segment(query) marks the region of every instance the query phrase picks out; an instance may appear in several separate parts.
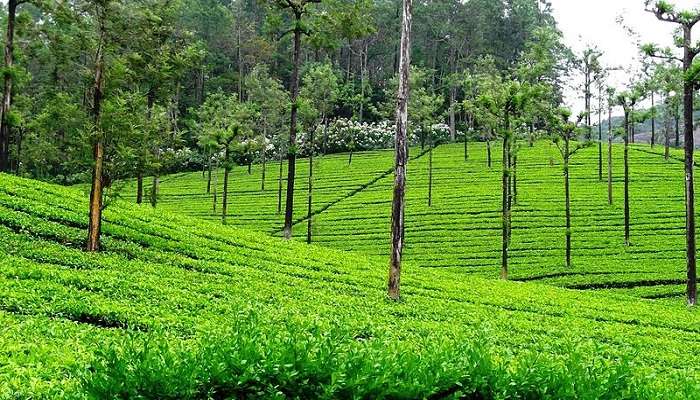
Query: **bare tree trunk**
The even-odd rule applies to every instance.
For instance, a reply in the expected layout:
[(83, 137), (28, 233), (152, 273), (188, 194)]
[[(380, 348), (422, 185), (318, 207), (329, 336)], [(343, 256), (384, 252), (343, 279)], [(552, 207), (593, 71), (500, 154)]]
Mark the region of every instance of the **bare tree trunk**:
[(211, 192), (212, 176), (212, 157), (213, 156), (209, 155), (208, 162), (208, 170), (207, 189), (207, 194), (210, 194)]
[(488, 168), (492, 168), (491, 146), (491, 141), (487, 140), (487, 164)]
[(138, 205), (142, 204), (143, 200), (143, 185), (144, 181), (143, 178), (144, 178), (143, 174), (140, 170), (137, 175), (137, 199), (136, 201)]
[[(456, 143), (456, 122), (455, 113), (456, 101), (457, 89), (453, 81), (453, 77), (450, 77), (449, 86), (449, 123), (450, 139), (451, 143)], [(450, 51), (450, 72), (453, 73), (455, 72), (455, 50), (453, 46), (451, 46)]]
[(296, 143), (298, 106), (297, 102), (299, 93), (299, 75), (302, 27), (301, 24), (302, 12), (294, 9), (295, 17), (295, 22), (293, 46), (293, 68), (291, 80), (291, 100), (292, 104), (291, 109), (290, 135), (288, 153), (288, 171), (286, 201), (284, 231), (284, 239), (291, 239), (292, 235), (293, 212), (294, 202), (294, 190), (296, 166)]
[(407, 132), (408, 116), (409, 78), (410, 62), (410, 37), (412, 17), (412, 0), (403, 0), (403, 14), (401, 32), (399, 71), (399, 86), (397, 95), (395, 161), (395, 177), (393, 193), (391, 230), (392, 244), (389, 269), (388, 290), (388, 296), (395, 301), (400, 298), (400, 280), (402, 256), (404, 240), (405, 193), (406, 177), (406, 166), (408, 159)]
[(570, 156), (569, 139), (565, 137), (564, 146), (565, 144), (564, 155), (564, 166), (565, 200), (566, 229), (566, 267), (571, 268), (571, 217), (570, 194), (569, 171), (569, 160)]
[(513, 200), (513, 204), (517, 204), (518, 193), (517, 188), (517, 153), (512, 154), (512, 179), (513, 183), (512, 188), (513, 194), (512, 196)]
[(104, 43), (106, 34), (104, 23), (104, 16), (98, 16), (100, 27), (100, 35), (95, 60), (95, 65), (93, 95), (93, 105), (92, 109), (93, 119), (96, 135), (93, 146), (93, 155), (94, 161), (90, 199), (89, 216), (88, 237), (86, 247), (87, 252), (95, 252), (100, 250), (101, 226), (103, 191), (103, 172), (104, 150), (104, 140), (100, 125), (101, 121), (101, 110), (104, 82)]
[(664, 157), (667, 162), (670, 157), (670, 139), (672, 127), (672, 122), (671, 118), (672, 118), (670, 110), (670, 102), (667, 96), (665, 105), (666, 113), (664, 119), (664, 130), (665, 134), (664, 149)]
[[(695, 87), (694, 82), (684, 78), (684, 96), (683, 101), (684, 125), (685, 157), (684, 161), (685, 167), (685, 189), (686, 211), (686, 247), (687, 269), (687, 303), (692, 306), (696, 305), (697, 297), (697, 291), (695, 219), (694, 194), (694, 138), (693, 115), (694, 91)], [(683, 65), (685, 73), (689, 71), (693, 65), (694, 52), (691, 48), (691, 26), (684, 26), (684, 60)]]
[(602, 84), (599, 88), (599, 93), (598, 97), (599, 101), (598, 114), (598, 165), (599, 181), (603, 183), (603, 166), (602, 133)]
[(224, 163), (225, 161), (224, 170), (224, 177), (222, 199), (222, 224), (225, 225), (227, 224), (228, 198), (228, 184), (231, 167), (230, 164), (230, 143), (226, 143), (225, 152)]
[(678, 148), (680, 147), (680, 117), (678, 112), (676, 112), (674, 116), (675, 118), (675, 147)]
[(429, 168), (428, 175), (428, 207), (432, 207), (432, 195), (433, 173), (433, 143), (432, 132), (429, 138), (429, 165), (428, 170)]
[(314, 158), (314, 129), (310, 129), (310, 139), (309, 162), (308, 189), (307, 220), (307, 244), (311, 244), (312, 238), (312, 216), (313, 194), (313, 172), (314, 164), (313, 166)]
[(651, 124), (651, 137), (650, 144), (651, 148), (654, 148), (656, 140), (656, 132), (655, 101), (655, 94), (652, 90), (651, 95), (651, 105), (652, 109)]
[(509, 174), (508, 170), (509, 158), (509, 142), (507, 136), (503, 139), (502, 160), (502, 236), (501, 279), (508, 280), (509, 234), (509, 209), (508, 205), (509, 201)]
[(613, 155), (612, 157), (613, 149), (613, 142), (612, 119), (612, 108), (609, 104), (608, 115), (608, 180), (608, 201), (609, 205), (613, 205), (613, 187), (612, 183), (613, 163)]
[(281, 151), (280, 150), (279, 162), (279, 166), (278, 187), (278, 199), (277, 214), (281, 213), (282, 205), (282, 191), (283, 183), (282, 185), (283, 165), (283, 156)]
[(630, 131), (632, 128), (630, 122), (630, 111), (625, 109), (625, 126), (624, 149), (624, 228), (625, 246), (630, 246), (630, 218), (629, 195), (629, 159), (628, 155), (629, 151), (629, 141)]
[(16, 12), (18, 0), (8, 0), (8, 9), (4, 64), (5, 69), (4, 78), (4, 88), (2, 105), (0, 111), (0, 172), (10, 171), (10, 144), (11, 128), (9, 124), (9, 116), (11, 108), (13, 80), (13, 75), (11, 72), (14, 60), (14, 39)]
[(261, 191), (265, 191), (266, 171), (266, 149), (267, 131), (267, 127), (266, 123), (263, 123), (262, 141), (261, 152), (262, 173), (261, 174)]
[(213, 182), (213, 199), (212, 210), (212, 214), (215, 215), (217, 211), (217, 201), (218, 193), (217, 195), (218, 183), (218, 160), (215, 165), (215, 168)]

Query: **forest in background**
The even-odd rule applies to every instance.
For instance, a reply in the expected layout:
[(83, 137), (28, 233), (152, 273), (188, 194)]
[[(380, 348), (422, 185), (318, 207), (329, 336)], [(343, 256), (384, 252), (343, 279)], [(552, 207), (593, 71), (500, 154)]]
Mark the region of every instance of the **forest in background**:
[[(90, 181), (97, 133), (104, 138), (104, 187), (120, 178), (154, 176), (174, 171), (201, 168), (223, 158), (226, 146), (237, 164), (248, 164), (289, 154), (290, 89), (294, 67), (294, 29), (301, 30), (299, 122), (300, 150), (304, 152), (304, 132), (325, 128), (318, 151), (333, 152), (392, 147), (401, 1), (334, 0), (308, 4), (298, 22), (284, 1), (238, 0), (155, 0), (11, 1), (3, 16), (6, 37), (14, 48), (5, 71), (5, 88), (11, 93), (2, 130), (0, 168), (25, 176), (67, 184)], [(435, 141), (453, 139), (469, 131), (477, 141), (490, 132), (470, 132), (474, 121), (462, 103), (469, 95), (470, 79), (479, 67), (505, 76), (516, 69), (533, 37), (556, 42), (560, 53), (567, 54), (549, 7), (538, 0), (474, 0), (467, 2), (441, 0), (416, 3), (413, 43), (411, 118), (413, 142), (424, 144), (429, 131)], [(99, 63), (102, 69), (100, 100), (95, 99), (95, 70)], [(559, 65), (552, 65), (546, 73), (559, 86)], [(239, 121), (235, 139), (219, 131), (232, 130), (232, 115)], [(100, 103), (99, 122), (95, 119), (96, 103)], [(157, 177), (150, 191), (157, 193)]]

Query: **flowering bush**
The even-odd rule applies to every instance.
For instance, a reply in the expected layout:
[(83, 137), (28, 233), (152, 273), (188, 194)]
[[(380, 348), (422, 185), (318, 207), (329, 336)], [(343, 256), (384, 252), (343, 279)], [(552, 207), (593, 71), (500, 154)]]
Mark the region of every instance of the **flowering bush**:
[[(391, 121), (383, 121), (371, 123), (365, 122), (360, 122), (344, 118), (340, 118), (330, 123), (324, 138), (323, 126), (317, 127), (314, 139), (316, 151), (325, 151), (325, 153), (335, 153), (351, 151), (360, 151), (389, 148), (393, 147), (395, 138), (395, 124)], [(419, 129), (411, 129), (408, 138), (410, 145), (417, 145), (421, 143), (421, 137), (427, 139), (431, 134), (435, 144), (449, 142), (449, 126), (440, 122), (431, 126), (424, 132)], [(300, 132), (298, 139), (301, 154), (308, 154), (308, 132)]]

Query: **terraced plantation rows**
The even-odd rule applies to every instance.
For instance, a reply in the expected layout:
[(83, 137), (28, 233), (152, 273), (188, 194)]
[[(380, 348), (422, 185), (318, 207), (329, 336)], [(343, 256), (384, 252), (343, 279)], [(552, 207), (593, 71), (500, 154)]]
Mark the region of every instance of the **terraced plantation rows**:
[[(247, 167), (237, 167), (232, 170), (229, 188), (229, 224), (238, 227), (251, 228), (268, 232), (280, 231), (284, 221), (284, 191), (286, 187), (287, 165), (285, 161), (282, 172), (283, 182), (282, 212), (278, 212), (279, 163), (269, 163), (266, 168), (265, 191), (261, 190), (261, 180), (262, 169), (260, 165), (254, 165), (249, 175)], [(329, 205), (341, 200), (391, 172), (393, 167), (393, 153), (389, 151), (354, 153), (352, 163), (348, 164), (348, 155), (317, 158), (315, 174), (326, 178), (316, 181), (314, 189), (314, 212), (318, 212)], [(214, 213), (213, 196), (214, 188), (210, 194), (206, 193), (206, 174), (198, 173), (177, 174), (165, 178), (161, 185), (159, 205), (163, 209), (180, 212), (208, 220), (220, 220), (221, 194), (223, 190), (223, 172), (214, 173), (213, 184), (216, 183), (218, 198), (217, 209)], [(297, 166), (298, 176), (295, 194), (295, 219), (303, 218), (307, 213), (307, 202), (308, 180), (304, 177), (308, 175), (308, 160), (300, 160)], [(122, 192), (124, 197), (136, 201), (136, 182), (129, 182)]]
[(572, 291), (538, 284), (489, 280), (444, 269), (418, 268), (416, 263), (406, 263), (401, 303), (385, 300), (385, 263), (361, 255), (283, 241), (272, 237), (120, 202), (112, 203), (105, 211), (104, 253), (90, 254), (81, 251), (87, 224), (87, 202), (82, 192), (0, 174), (0, 398), (110, 397), (191, 398), (263, 397), (378, 398), (454, 398), (465, 396), (496, 398), (699, 398), (700, 315), (679, 304), (675, 306), (636, 301), (628, 297)]
[[(632, 248), (623, 245), (622, 146), (614, 147), (614, 205), (607, 205), (607, 183), (597, 181), (597, 147), (584, 149), (573, 158), (571, 170), (573, 225), (573, 269), (564, 268), (564, 196), (560, 160), (556, 147), (540, 141), (534, 148), (523, 147), (518, 158), (517, 178), (518, 202), (514, 209), (511, 277), (517, 280), (530, 280), (577, 289), (593, 289), (627, 293), (638, 297), (677, 300), (683, 293), (684, 276), (683, 197), (683, 166), (676, 158), (666, 162), (661, 155), (649, 153), (648, 146), (637, 146), (630, 152), (631, 180)], [(493, 166), (487, 169), (485, 144), (471, 144), (469, 161), (464, 162), (461, 145), (440, 146), (434, 151), (433, 206), (428, 208), (428, 156), (410, 162), (406, 224), (406, 258), (419, 266), (454, 269), (463, 274), (497, 277), (500, 263), (500, 149), (496, 143), (493, 147)], [(391, 152), (376, 152), (357, 156), (358, 163), (348, 167), (345, 156), (329, 156), (322, 161), (316, 184), (319, 188), (313, 220), (315, 242), (330, 247), (384, 257), (388, 248), (388, 228), (390, 212), (392, 173), (376, 180), (391, 162)], [(270, 232), (281, 225), (281, 216), (276, 215), (276, 193), (256, 190), (257, 174), (249, 176), (240, 171), (236, 178), (239, 187), (249, 188), (243, 193), (233, 193), (234, 224)], [(200, 174), (181, 175), (163, 184), (163, 207), (211, 217), (207, 210), (209, 198), (182, 195), (205, 187)], [(299, 172), (296, 217), (305, 216), (305, 173)], [(305, 237), (306, 224), (296, 224), (295, 237)], [(263, 217), (258, 210), (267, 210)]]

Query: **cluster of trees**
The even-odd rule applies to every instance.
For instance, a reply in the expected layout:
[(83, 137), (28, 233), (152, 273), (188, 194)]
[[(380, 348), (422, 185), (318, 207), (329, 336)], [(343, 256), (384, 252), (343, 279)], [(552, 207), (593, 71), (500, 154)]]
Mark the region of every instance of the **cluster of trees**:
[[(224, 166), (224, 186), (228, 186), (228, 173), (235, 164), (266, 163), (271, 156), (288, 163), (284, 236), (291, 236), (296, 156), (301, 152), (298, 134), (309, 138), (319, 127), (322, 133), (313, 140), (306, 139), (309, 155), (319, 141), (320, 152), (326, 152), (326, 130), (331, 121), (338, 118), (375, 122), (392, 118), (400, 55), (399, 39), (395, 33), (401, 22), (401, 1), (307, 0), (11, 0), (3, 16), (6, 38), (3, 99), (0, 122), (0, 170), (63, 183), (92, 182), (88, 250), (99, 250), (101, 212), (110, 197), (118, 195), (112, 183), (124, 177), (137, 177), (137, 203), (148, 197), (153, 206), (157, 205), (160, 174), (182, 167), (209, 169), (207, 187), (210, 192), (212, 171), (218, 165)], [(555, 26), (548, 6), (536, 0), (469, 1), (444, 0), (417, 4), (418, 24), (412, 35), (414, 52), (410, 126), (425, 146), (427, 126), (448, 120), (451, 139), (456, 139), (458, 128), (471, 122), (459, 101), (463, 94), (460, 78), (477, 60), (488, 57), (498, 70), (506, 71), (516, 62), (535, 29)], [(225, 189), (222, 198), (224, 222), (228, 200)], [(282, 209), (282, 181), (280, 176), (279, 204)], [(148, 190), (145, 177), (153, 178)]]
[[(5, 33), (3, 102), (0, 108), (0, 170), (64, 183), (91, 182), (89, 233), (86, 248), (92, 252), (100, 249), (101, 211), (116, 192), (112, 182), (128, 177), (137, 178), (137, 202), (157, 206), (160, 174), (177, 169), (200, 167), (217, 212), (216, 169), (223, 166), (222, 223), (226, 223), (229, 204), (229, 177), (232, 167), (260, 162), (262, 169), (260, 190), (264, 191), (269, 161), (279, 161), (278, 212), (285, 214), (284, 236), (290, 239), (292, 232), (297, 155), (309, 155), (308, 239), (310, 243), (314, 156), (340, 147), (329, 144), (329, 126), (338, 119), (381, 124), (393, 119), (396, 132), (396, 170), (392, 230), (392, 297), (397, 298), (403, 232), (405, 169), (411, 136), (432, 154), (435, 124), (446, 123), (451, 142), (464, 141), (464, 159), (468, 160), (468, 141), (486, 141), (490, 167), (492, 142), (502, 144), (502, 276), (507, 279), (513, 205), (518, 201), (517, 181), (518, 149), (542, 137), (550, 138), (561, 150), (566, 198), (567, 266), (571, 263), (570, 209), (568, 163), (578, 149), (594, 141), (594, 115), (597, 110), (598, 178), (603, 182), (603, 114), (608, 113), (608, 195), (612, 205), (612, 111), (616, 106), (624, 109), (624, 143), (634, 142), (636, 124), (651, 119), (651, 146), (656, 144), (657, 121), (663, 121), (667, 159), (675, 128), (675, 146), (680, 146), (680, 125), (685, 129), (689, 303), (695, 304), (695, 263), (692, 112), (697, 70), (693, 61), (699, 52), (690, 35), (700, 15), (677, 11), (666, 1), (647, 2), (647, 8), (661, 20), (677, 24), (682, 32), (683, 58), (649, 44), (641, 47), (647, 57), (643, 71), (622, 92), (606, 87), (606, 77), (612, 68), (601, 65), (601, 53), (593, 48), (576, 57), (563, 43), (548, 3), (540, 0), (442, 0), (414, 3), (406, 0), (9, 0), (3, 18)], [(575, 119), (561, 107), (565, 78), (576, 71), (582, 75), (585, 111)], [(625, 144), (625, 242), (629, 244), (628, 148)], [(651, 110), (637, 109), (643, 97), (652, 100)], [(353, 137), (345, 143), (352, 163)], [(283, 163), (289, 164), (284, 191)]]

